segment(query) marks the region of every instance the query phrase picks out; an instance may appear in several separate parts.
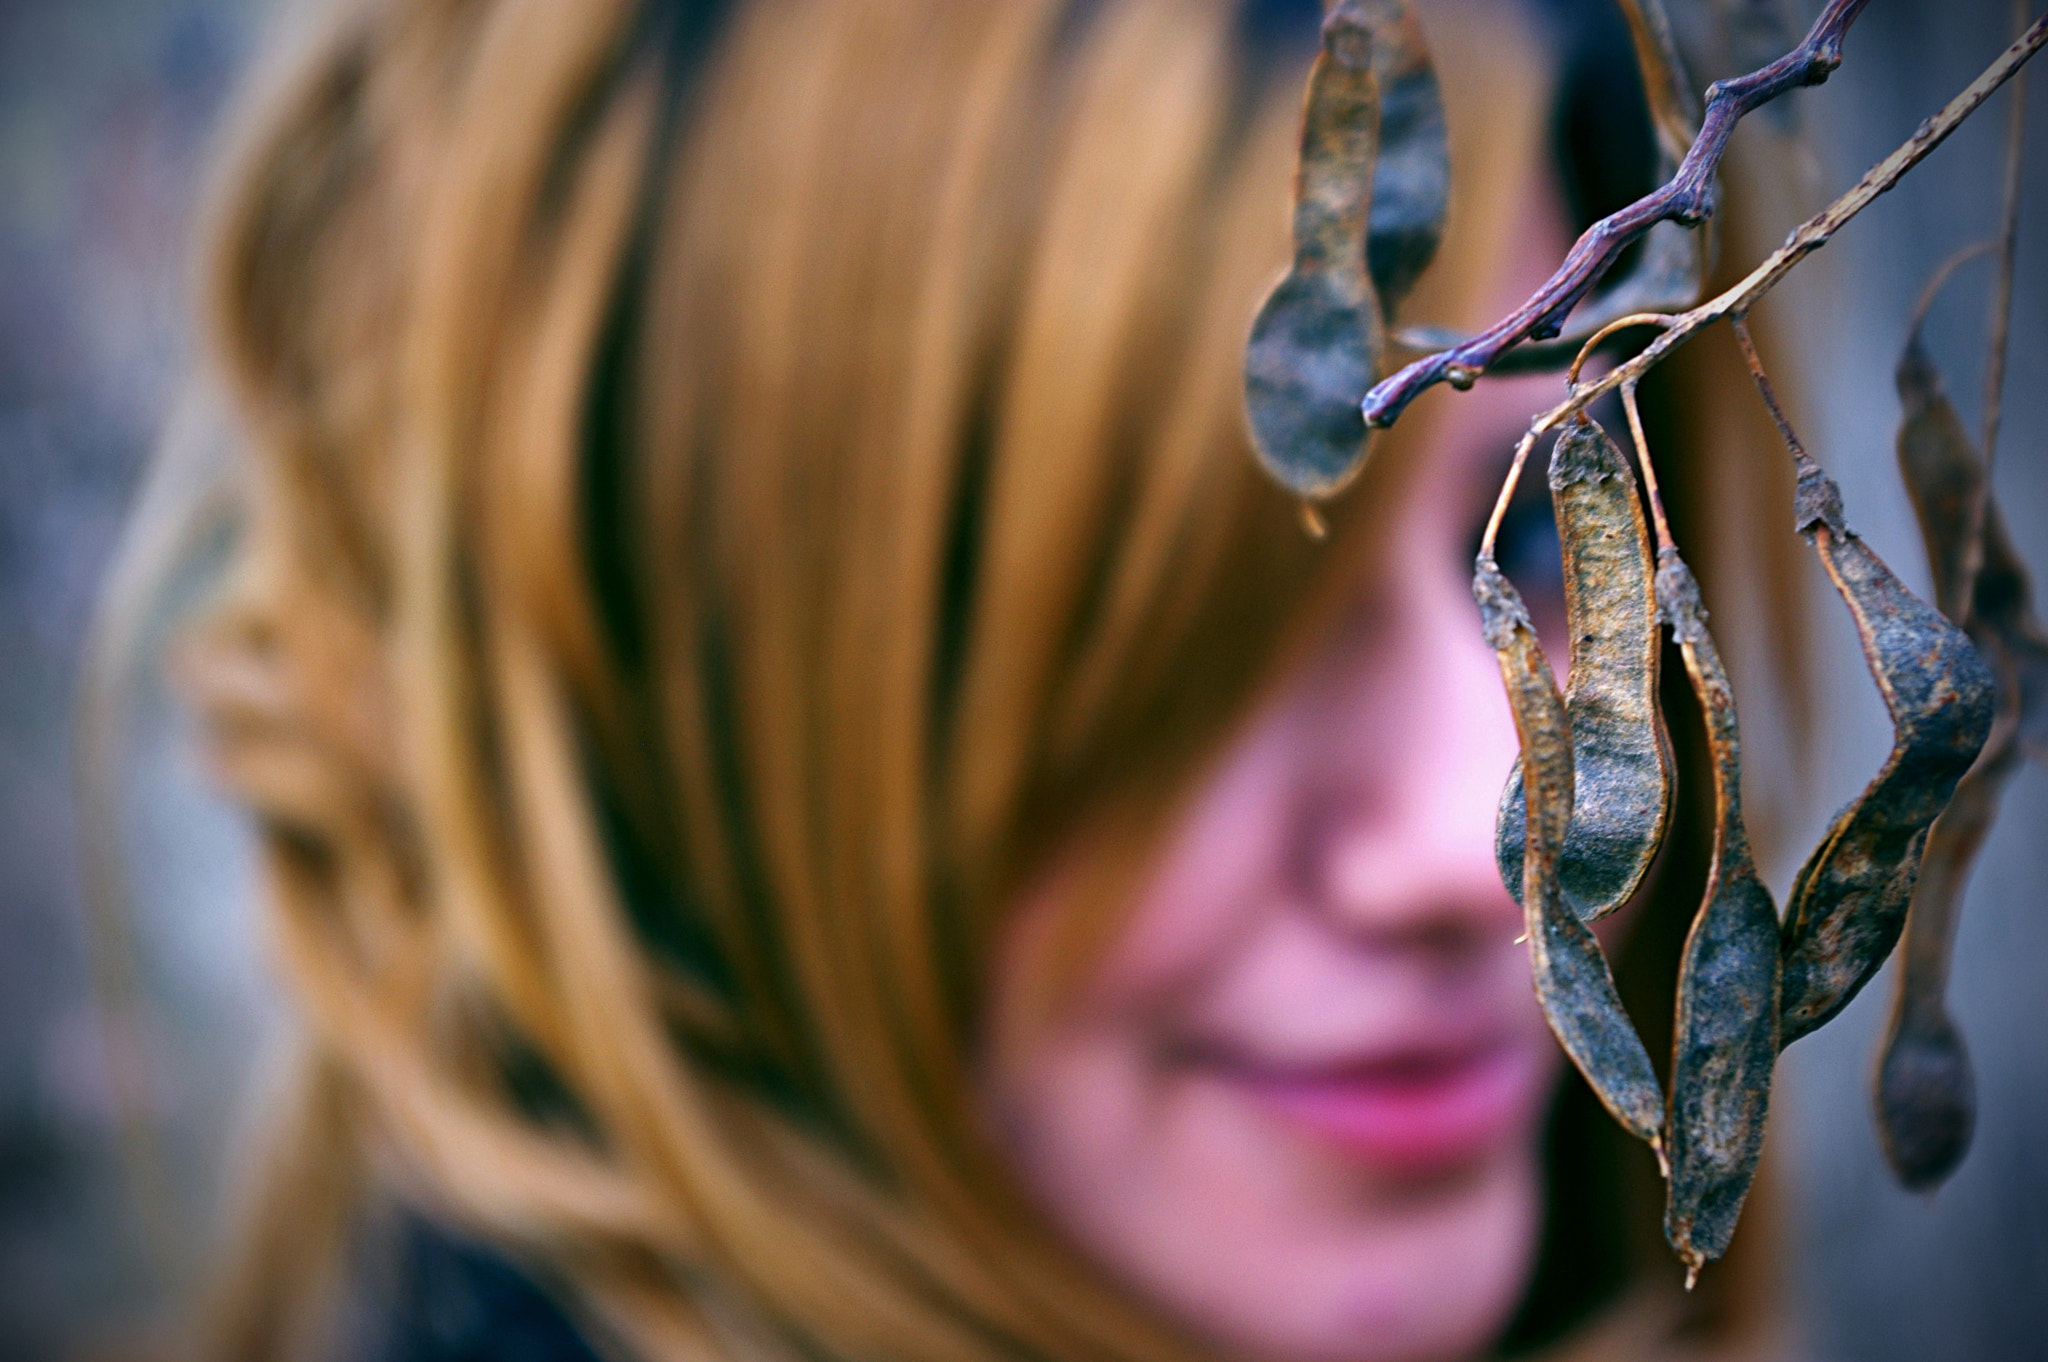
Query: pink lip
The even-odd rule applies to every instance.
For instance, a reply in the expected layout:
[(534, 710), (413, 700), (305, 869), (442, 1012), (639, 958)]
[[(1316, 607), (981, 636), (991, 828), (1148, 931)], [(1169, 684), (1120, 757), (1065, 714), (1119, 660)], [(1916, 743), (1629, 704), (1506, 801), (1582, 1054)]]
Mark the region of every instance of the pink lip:
[(1541, 1052), (1531, 1045), (1503, 1042), (1452, 1051), (1426, 1052), (1338, 1067), (1294, 1071), (1257, 1067), (1234, 1068), (1225, 1072), (1270, 1111), (1340, 1153), (1391, 1172), (1415, 1174), (1449, 1170), (1497, 1146), (1533, 1121), (1546, 1072)]

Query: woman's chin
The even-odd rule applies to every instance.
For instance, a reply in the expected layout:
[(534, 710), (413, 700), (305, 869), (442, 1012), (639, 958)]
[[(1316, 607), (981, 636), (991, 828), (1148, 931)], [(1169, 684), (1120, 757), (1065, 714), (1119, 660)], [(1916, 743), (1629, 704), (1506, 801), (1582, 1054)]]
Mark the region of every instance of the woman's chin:
[[(1540, 1128), (1543, 1093), (1527, 1073), (1469, 1075), (1470, 1090), (1444, 1094), (1442, 1107), (1307, 1089), (1239, 1092), (1240, 1129), (1216, 1137), (1236, 1146), (1248, 1196), (1233, 1212), (1227, 1185), (1210, 1188), (1208, 1223), (1186, 1225), (1206, 1240), (1207, 1283), (1170, 1304), (1193, 1311), (1216, 1342), (1233, 1352), (1284, 1362), (1443, 1362), (1478, 1355), (1500, 1334), (1528, 1285), (1541, 1222)], [(1188, 1205), (1204, 1205), (1202, 1189), (1188, 1187)]]
[(1006, 1133), (1040, 1199), (1095, 1259), (1158, 1309), (1229, 1354), (1272, 1362), (1447, 1362), (1479, 1355), (1507, 1324), (1533, 1269), (1541, 1216), (1542, 1109), (1557, 1066), (1540, 1052), (1534, 1064), (1503, 1055), (1474, 1062), (1471, 1072), (1447, 1071), (1407, 1093), (1376, 1091), (1368, 1074), (1355, 1089), (1268, 1085), (1197, 1064), (1156, 1069), (1130, 1050), (1112, 1044), (1039, 1072), (1048, 1083)]
[(1541, 1210), (1537, 1159), (1493, 1156), (1409, 1185), (1414, 1199), (1404, 1208), (1391, 1207), (1383, 1194), (1361, 1216), (1353, 1239), (1297, 1256), (1292, 1271), (1300, 1282), (1292, 1310), (1283, 1314), (1250, 1309), (1225, 1337), (1247, 1353), (1292, 1362), (1450, 1362), (1479, 1355), (1501, 1333), (1525, 1290), (1533, 1267)]

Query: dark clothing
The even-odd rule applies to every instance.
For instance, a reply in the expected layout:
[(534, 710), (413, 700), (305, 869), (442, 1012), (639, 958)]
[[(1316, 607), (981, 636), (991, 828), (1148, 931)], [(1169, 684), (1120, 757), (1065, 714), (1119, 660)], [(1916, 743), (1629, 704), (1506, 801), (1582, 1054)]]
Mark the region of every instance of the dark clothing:
[(600, 1362), (599, 1356), (558, 1304), (535, 1281), (499, 1254), (412, 1217), (397, 1236), (396, 1261), (380, 1274), (387, 1284), (363, 1331), (364, 1345), (350, 1360), (364, 1362)]

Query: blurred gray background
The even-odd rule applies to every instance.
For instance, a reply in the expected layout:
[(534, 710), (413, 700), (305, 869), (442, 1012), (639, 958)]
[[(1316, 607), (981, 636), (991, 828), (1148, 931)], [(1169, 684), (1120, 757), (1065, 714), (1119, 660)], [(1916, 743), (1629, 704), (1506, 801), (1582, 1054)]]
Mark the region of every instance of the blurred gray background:
[[(154, 1302), (202, 1256), (198, 1233), (148, 1247), (121, 1163), (105, 1036), (91, 990), (69, 760), (71, 700), (88, 616), (142, 468), (189, 359), (187, 222), (217, 112), (252, 49), (263, 4), (233, 0), (0, 0), (0, 1357), (31, 1362), (140, 1327)], [(141, 1102), (162, 1139), (159, 1224), (203, 1226), (220, 1170), (220, 1146), (257, 1047), (264, 999), (235, 822), (207, 794), (155, 689), (143, 687), (123, 778), (125, 840), (136, 890)]]
[[(2048, 1359), (2048, 986), (2048, 771), (2034, 764), (2016, 774), (1973, 877), (1957, 940), (1949, 1002), (1972, 1052), (1980, 1109), (1973, 1150), (1956, 1174), (1931, 1197), (1905, 1193), (1889, 1179), (1870, 1118), (1869, 1085), (1893, 987), (1888, 969), (1837, 1022), (1788, 1050), (1779, 1069), (1776, 1141), (1794, 1176), (1789, 1216), (1813, 1353), (1823, 1359)], [(1805, 353), (1821, 363), (1808, 403), (1809, 443), (1842, 482), (1853, 523), (1917, 591), (1928, 589), (1924, 554), (1892, 459), (1899, 407), (1890, 379), (1914, 299), (1935, 263), (1987, 232), (1997, 201), (2006, 109), (2002, 96), (1834, 240), (1799, 293), (1772, 302), (1795, 311)], [(1802, 98), (1831, 192), (1844, 187), (1971, 80), (2004, 44), (2010, 7), (2002, 0), (1874, 0), (1850, 35), (1841, 72)], [(2033, 71), (2011, 357), (1996, 474), (1998, 497), (2037, 582), (2048, 579), (2048, 64)], [(1819, 600), (1823, 748), (1814, 828), (1878, 769), (1890, 736), (1838, 603)], [(1990, 266), (1980, 261), (1955, 279), (1931, 320), (1927, 339), (1966, 420), (1977, 428)]]
[[(31, 1362), (144, 1329), (154, 1306), (190, 1280), (270, 1011), (238, 825), (192, 766), (174, 708), (147, 682), (130, 703), (120, 826), (134, 897), (142, 1106), (162, 1139), (157, 1216), (174, 1234), (153, 1249), (120, 1157), (120, 1117), (92, 975), (69, 766), (71, 700), (90, 610), (140, 473), (189, 360), (188, 220), (216, 119), (272, 8), (261, 0), (0, 0), (0, 1357)], [(1884, 1170), (1869, 1117), (1868, 1081), (1890, 991), (1882, 979), (1836, 1024), (1790, 1051), (1781, 1067), (1772, 1141), (1790, 1185), (1784, 1219), (1795, 1253), (1789, 1282), (1806, 1351), (1823, 1362), (2048, 1358), (2048, 987), (2048, 772), (2030, 767), (2015, 779), (1976, 873), (1959, 941), (1951, 1000), (1976, 1062), (1981, 1108), (1975, 1147), (1959, 1173), (1932, 1198), (1901, 1193)], [(2003, 105), (1985, 111), (1893, 194), (1844, 231), (1795, 285), (1764, 305), (1808, 358), (1808, 443), (1842, 480), (1856, 525), (1917, 588), (1927, 579), (1910, 512), (1891, 468), (1897, 404), (1889, 379), (1912, 299), (1934, 262), (1987, 231), (1995, 202)], [(1841, 74), (1800, 99), (1813, 153), (1810, 190), (1831, 196), (1979, 71), (2003, 43), (2004, 0), (1875, 0), (1852, 34)], [(2037, 76), (1999, 493), (2024, 555), (2048, 572), (2048, 65)], [(1881, 763), (1890, 735), (1838, 604), (1816, 598), (1822, 727), (1802, 845)], [(1987, 266), (1961, 276), (1934, 315), (1929, 338), (1968, 420), (1977, 416)]]

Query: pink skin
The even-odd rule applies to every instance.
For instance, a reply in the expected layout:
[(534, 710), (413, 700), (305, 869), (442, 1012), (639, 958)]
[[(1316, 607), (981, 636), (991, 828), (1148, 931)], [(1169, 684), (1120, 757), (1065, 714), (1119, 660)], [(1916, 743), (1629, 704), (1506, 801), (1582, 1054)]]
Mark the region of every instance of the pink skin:
[(1530, 1280), (1541, 1223), (1541, 1124), (1563, 1063), (1533, 998), (1517, 908), (1502, 887), (1491, 854), (1496, 800), (1516, 751), (1512, 723), (1468, 593), (1471, 544), (1516, 431), (1559, 390), (1556, 377), (1492, 382), (1450, 402), (1426, 457), (1391, 493), (1386, 542), (1326, 641), (1238, 734), (1170, 835), (1121, 931), (1056, 1014), (1039, 1025), (1022, 1016), (1063, 903), (1066, 874), (1055, 866), (1018, 908), (997, 961), (984, 1089), (993, 1124), (1047, 1216), (1138, 1297), (1230, 1356), (1308, 1362), (1441, 1362), (1480, 1355), (1504, 1328)]

